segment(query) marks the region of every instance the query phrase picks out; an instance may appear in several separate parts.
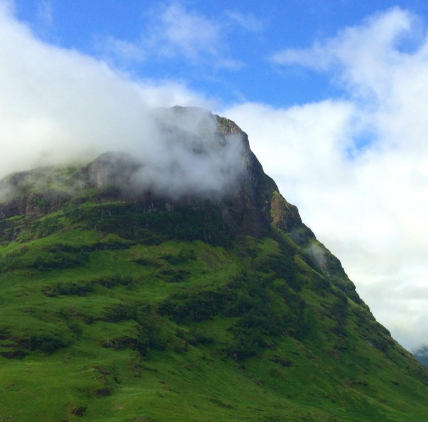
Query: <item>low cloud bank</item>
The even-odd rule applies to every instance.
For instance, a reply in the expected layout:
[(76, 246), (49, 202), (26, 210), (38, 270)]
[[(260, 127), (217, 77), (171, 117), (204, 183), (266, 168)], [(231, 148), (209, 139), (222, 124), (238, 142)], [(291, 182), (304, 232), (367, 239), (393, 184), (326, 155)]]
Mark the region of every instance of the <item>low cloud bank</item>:
[[(217, 138), (214, 119), (210, 114), (199, 109), (192, 109), (186, 113), (187, 125), (169, 113), (152, 111), (153, 107), (191, 104), (207, 106), (207, 101), (188, 90), (185, 86), (171, 82), (157, 84), (133, 79), (102, 62), (73, 50), (66, 50), (43, 42), (37, 38), (26, 25), (15, 20), (10, 2), (0, 1), (0, 116), (0, 138), (1, 142), (0, 169), (0, 178), (14, 172), (41, 166), (87, 163), (106, 151), (118, 151), (128, 153), (137, 161), (142, 164), (139, 181), (141, 185), (177, 196), (181, 194), (199, 194), (203, 192), (223, 192), (239, 172), (241, 164), (239, 139), (222, 140)], [(179, 130), (174, 125), (181, 125), (183, 130)]]

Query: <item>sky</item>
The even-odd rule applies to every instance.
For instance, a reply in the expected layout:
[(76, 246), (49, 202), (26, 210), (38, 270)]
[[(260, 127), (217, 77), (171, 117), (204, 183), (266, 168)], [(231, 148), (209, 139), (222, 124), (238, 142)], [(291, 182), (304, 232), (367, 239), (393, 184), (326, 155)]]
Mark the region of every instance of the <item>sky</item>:
[[(27, 142), (17, 156), (22, 170), (33, 164), (30, 152), (49, 138), (62, 138), (65, 152), (69, 143), (96, 138), (98, 147), (105, 139), (135, 137), (139, 128), (137, 111), (157, 106), (188, 105), (202, 106), (233, 120), (249, 135), (251, 145), (267, 173), (274, 178), (288, 201), (297, 205), (304, 221), (338, 258), (375, 316), (404, 347), (413, 350), (428, 342), (428, 241), (428, 19), (428, 3), (417, 0), (388, 1), (346, 0), (272, 0), (268, 3), (254, 0), (120, 1), (0, 0), (0, 112), (0, 142), (13, 156), (21, 138)], [(8, 161), (0, 159), (3, 168), (8, 169)]]

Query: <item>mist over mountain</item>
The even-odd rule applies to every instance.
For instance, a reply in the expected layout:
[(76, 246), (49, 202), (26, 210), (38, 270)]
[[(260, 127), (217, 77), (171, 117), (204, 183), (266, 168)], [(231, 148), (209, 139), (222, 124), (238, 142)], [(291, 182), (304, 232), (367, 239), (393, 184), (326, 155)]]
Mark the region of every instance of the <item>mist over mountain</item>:
[[(187, 108), (185, 114), (179, 106), (169, 109), (156, 109), (142, 116), (146, 125), (139, 142), (131, 143), (117, 141), (113, 146), (117, 149), (97, 160), (98, 164), (103, 163), (103, 168), (97, 175), (89, 174), (89, 178), (97, 185), (110, 186), (137, 192), (151, 191), (176, 198), (184, 195), (211, 196), (221, 196), (233, 190), (240, 177), (244, 177), (244, 150), (242, 142), (233, 133), (226, 136), (218, 130), (216, 118), (207, 110), (196, 108)], [(0, 195), (5, 198), (13, 194), (13, 178), (8, 178), (2, 183)], [(38, 184), (40, 189), (48, 189), (41, 185), (44, 179), (37, 176), (41, 171), (37, 171), (26, 176), (26, 183)], [(64, 157), (58, 162), (58, 165), (87, 163), (88, 157), (81, 156), (78, 161)], [(69, 192), (77, 191), (85, 185), (85, 181), (76, 177), (72, 185), (68, 187)], [(50, 181), (49, 190), (63, 189), (60, 179)], [(61, 148), (53, 143), (52, 148)], [(46, 167), (44, 174), (50, 172)]]
[(413, 352), (413, 356), (420, 362), (427, 367), (428, 367), (428, 346), (424, 346), (417, 350), (418, 351)]
[[(188, 135), (186, 142), (171, 135), (178, 131), (168, 129), (169, 119), (179, 122), (172, 114), (160, 123), (159, 110), (155, 114), (152, 110), (155, 106), (182, 104), (192, 101), (203, 104), (183, 86), (167, 82), (157, 85), (149, 81), (135, 81), (128, 75), (110, 67), (105, 63), (75, 51), (62, 49), (38, 39), (27, 25), (16, 20), (11, 2), (0, 1), (0, 59), (3, 64), (0, 70), (0, 86), (2, 93), (0, 100), (0, 136), (2, 140), (2, 153), (0, 159), (0, 178), (11, 173), (41, 166), (58, 166), (73, 163), (87, 163), (106, 151), (126, 152), (145, 164), (144, 177), (148, 184), (157, 182), (159, 189), (188, 190), (195, 188), (195, 179), (202, 188), (220, 190), (224, 188), (220, 174), (239, 167), (239, 151), (233, 151), (236, 141), (221, 149), (206, 145), (204, 153), (194, 155), (194, 150), (201, 149), (200, 129), (204, 134), (204, 140), (212, 142), (215, 137), (215, 130), (208, 113), (195, 108), (191, 118), (192, 124), (187, 127), (195, 136), (192, 141)], [(160, 169), (173, 169), (171, 175)], [(176, 185), (180, 179), (183, 186)]]
[(242, 152), (240, 143), (233, 139), (233, 133), (227, 138), (218, 133), (215, 121), (210, 112), (200, 108), (189, 108), (184, 117), (178, 108), (168, 110), (154, 107), (177, 100), (181, 103), (186, 102), (186, 88), (166, 83), (158, 87), (143, 81), (136, 83), (127, 75), (114, 70), (104, 63), (74, 51), (66, 51), (38, 40), (27, 26), (17, 21), (13, 16), (10, 3), (0, 1), (0, 43), (3, 47), (0, 53), (0, 59), (4, 65), (0, 70), (0, 85), (2, 92), (0, 100), (0, 136), (2, 140), (2, 153), (0, 159), (0, 178), (14, 172), (38, 167), (86, 164), (107, 151), (126, 153), (140, 166), (131, 183), (137, 188), (152, 189), (171, 195), (179, 196), (183, 194), (220, 194), (231, 186), (243, 170), (241, 159)]

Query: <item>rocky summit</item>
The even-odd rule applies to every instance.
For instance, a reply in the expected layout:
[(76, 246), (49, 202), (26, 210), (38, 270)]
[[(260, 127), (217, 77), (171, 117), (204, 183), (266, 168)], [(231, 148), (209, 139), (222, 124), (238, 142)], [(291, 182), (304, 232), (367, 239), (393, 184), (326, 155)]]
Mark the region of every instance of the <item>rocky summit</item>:
[(0, 182), (0, 421), (109, 421), (113, 422), (236, 421), (428, 421), (428, 370), (391, 338), (389, 331), (375, 320), (339, 262), (301, 221), (297, 208), (286, 201), (250, 149), (247, 135), (232, 121), (200, 111), (215, 130), (186, 131), (187, 108), (155, 111), (165, 133), (199, 157), (234, 143), (240, 152), (236, 169), (230, 168), (230, 186), (203, 192), (197, 189), (175, 195), (172, 190), (159, 190), (144, 176), (145, 164), (128, 153), (107, 152), (88, 164), (36, 169), (11, 175)]

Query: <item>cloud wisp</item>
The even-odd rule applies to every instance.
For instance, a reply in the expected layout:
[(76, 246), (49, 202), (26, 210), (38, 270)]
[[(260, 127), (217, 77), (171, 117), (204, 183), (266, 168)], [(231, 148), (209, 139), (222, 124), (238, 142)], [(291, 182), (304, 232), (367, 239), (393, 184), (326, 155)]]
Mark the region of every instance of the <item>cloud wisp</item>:
[(420, 23), (417, 17), (402, 9), (394, 8), (371, 17), (358, 26), (345, 29), (332, 39), (319, 40), (307, 49), (287, 49), (272, 55), (274, 63), (284, 66), (302, 66), (324, 73), (344, 90), (343, 100), (332, 99), (287, 109), (276, 109), (262, 104), (248, 103), (235, 106), (223, 111), (249, 133), (253, 149), (269, 174), (273, 176), (288, 199), (297, 203), (306, 222), (326, 245), (340, 258), (364, 300), (368, 302), (378, 319), (389, 328), (395, 337), (407, 347), (415, 348), (428, 339), (426, 295), (428, 284), (427, 244), (428, 230), (428, 108), (428, 37), (420, 36)]
[(119, 62), (142, 62), (149, 59), (164, 60), (183, 60), (197, 66), (209, 66), (215, 69), (221, 69), (236, 70), (241, 68), (244, 64), (231, 56), (227, 46), (227, 34), (237, 26), (252, 31), (261, 29), (259, 22), (253, 17), (231, 12), (227, 16), (227, 21), (214, 20), (198, 12), (184, 7), (181, 3), (173, 2), (151, 10), (146, 16), (146, 24), (138, 40), (122, 40), (111, 37), (98, 45), (99, 49), (108, 56)]
[(263, 22), (259, 19), (258, 19), (253, 15), (240, 12), (232, 10), (227, 10), (225, 13), (226, 17), (230, 20), (232, 25), (237, 25), (248, 31), (257, 32), (261, 32), (264, 28)]
[(43, 26), (48, 28), (52, 26), (53, 24), (53, 10), (52, 5), (50, 0), (39, 0), (37, 6), (37, 17), (39, 21)]

